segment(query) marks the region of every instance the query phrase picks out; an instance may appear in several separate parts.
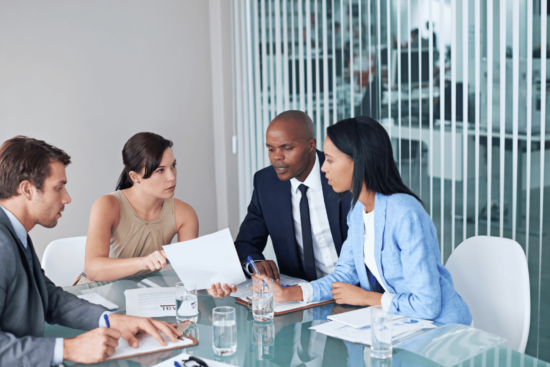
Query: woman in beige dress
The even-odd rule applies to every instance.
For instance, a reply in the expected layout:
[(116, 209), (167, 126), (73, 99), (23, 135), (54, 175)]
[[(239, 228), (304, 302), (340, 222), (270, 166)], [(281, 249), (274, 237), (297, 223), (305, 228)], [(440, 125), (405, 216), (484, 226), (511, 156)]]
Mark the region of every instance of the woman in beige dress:
[[(74, 284), (82, 284), (93, 281), (112, 281), (125, 277), (159, 270), (167, 266), (167, 258), (162, 246), (170, 243), (176, 234), (179, 242), (197, 238), (199, 225), (196, 213), (190, 205), (174, 198), (177, 178), (176, 160), (171, 148), (173, 143), (157, 134), (144, 132), (135, 135), (127, 141), (122, 152), (124, 168), (117, 185), (117, 190), (113, 193), (102, 196), (94, 204), (91, 211), (85, 254), (85, 271), (77, 277)], [(210, 292), (213, 296), (229, 295), (231, 289), (226, 285), (215, 284)]]

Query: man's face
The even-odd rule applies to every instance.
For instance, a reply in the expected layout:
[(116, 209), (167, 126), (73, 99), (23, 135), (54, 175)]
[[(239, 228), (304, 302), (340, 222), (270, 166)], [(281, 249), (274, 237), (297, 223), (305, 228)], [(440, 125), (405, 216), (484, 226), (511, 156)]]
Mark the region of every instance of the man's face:
[(266, 134), (266, 144), (270, 161), (274, 168), (280, 180), (287, 181), (302, 174), (307, 167), (311, 152), (315, 150), (316, 143), (315, 139), (309, 139), (299, 127), (298, 124), (293, 124), (292, 121), (274, 121), (269, 127)]
[(65, 205), (70, 203), (71, 199), (65, 187), (67, 180), (65, 170), (65, 166), (59, 162), (50, 163), (50, 176), (45, 180), (42, 191), (36, 189), (30, 204), (31, 217), (35, 218), (36, 222), (46, 228), (52, 228), (56, 226), (58, 220), (62, 215)]

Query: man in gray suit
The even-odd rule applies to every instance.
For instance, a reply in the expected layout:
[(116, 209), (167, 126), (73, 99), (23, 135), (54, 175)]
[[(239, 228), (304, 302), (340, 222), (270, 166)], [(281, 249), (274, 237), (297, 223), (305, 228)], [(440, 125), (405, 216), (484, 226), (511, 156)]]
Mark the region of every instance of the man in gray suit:
[[(70, 162), (70, 157), (63, 151), (40, 140), (19, 136), (6, 141), (0, 148), (0, 366), (48, 366), (60, 364), (65, 360), (83, 363), (93, 363), (102, 361), (114, 353), (120, 336), (136, 349), (138, 341), (134, 336), (139, 332), (148, 332), (163, 345), (167, 345), (159, 332), (160, 330), (174, 342), (181, 333), (171, 324), (154, 320), (110, 313), (104, 308), (84, 301), (54, 285), (45, 275), (41, 267), (28, 232), (37, 224), (47, 228), (55, 227), (66, 205), (71, 201), (65, 186), (67, 182), (65, 168)], [(45, 321), (77, 329), (92, 330), (73, 338), (43, 338)]]

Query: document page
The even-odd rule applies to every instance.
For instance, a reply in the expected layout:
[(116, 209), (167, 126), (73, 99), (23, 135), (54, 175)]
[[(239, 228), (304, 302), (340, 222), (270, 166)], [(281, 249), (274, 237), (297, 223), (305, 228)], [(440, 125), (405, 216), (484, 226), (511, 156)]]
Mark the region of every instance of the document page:
[(127, 290), (124, 292), (126, 299), (126, 315), (144, 317), (158, 317), (175, 316), (175, 299), (176, 291), (174, 287), (168, 288), (142, 288)]
[[(309, 328), (319, 333), (327, 335), (352, 342), (371, 345), (372, 341), (372, 331), (370, 326), (363, 328), (355, 328), (333, 321), (332, 321)], [(393, 321), (392, 328), (392, 337), (394, 341), (404, 336), (409, 333), (424, 329), (436, 328), (432, 321), (426, 320), (407, 318), (402, 318)]]
[(128, 344), (124, 339), (120, 338), (119, 343), (113, 355), (107, 359), (114, 359), (123, 358), (138, 354), (145, 354), (178, 347), (183, 347), (193, 343), (191, 339), (184, 338), (176, 343), (171, 342), (169, 338), (162, 333), (160, 333), (168, 345), (163, 346), (149, 334), (140, 334), (136, 336), (139, 342), (139, 346), (135, 349)]
[(163, 247), (173, 268), (182, 281), (195, 281), (198, 290), (210, 288), (211, 284), (217, 282), (237, 285), (246, 281), (229, 229), (225, 229), (218, 232), (195, 239), (164, 246)]
[[(371, 307), (361, 309), (347, 312), (335, 315), (331, 315), (327, 317), (329, 320), (334, 321), (356, 328), (363, 328), (371, 325)], [(394, 315), (393, 318), (395, 320), (406, 317), (399, 315)]]

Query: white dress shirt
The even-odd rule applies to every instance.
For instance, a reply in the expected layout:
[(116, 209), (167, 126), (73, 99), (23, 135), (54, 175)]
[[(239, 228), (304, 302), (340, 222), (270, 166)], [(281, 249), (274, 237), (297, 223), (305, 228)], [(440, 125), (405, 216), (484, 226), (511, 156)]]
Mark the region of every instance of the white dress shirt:
[(363, 215), (365, 229), (364, 234), (364, 262), (368, 268), (385, 291), (382, 297), (381, 303), (385, 308), (389, 308), (394, 294), (388, 293), (385, 288), (380, 276), (379, 271), (375, 259), (374, 250), (375, 252), (375, 237), (374, 214), (374, 210), (367, 214), (364, 210)]
[[(2, 206), (0, 206), (3, 210), (10, 221), (19, 239), (26, 249), (28, 245), (27, 240), (28, 235), (25, 228), (21, 223), (10, 211), (6, 209)], [(64, 347), (63, 338), (56, 338), (54, 349), (54, 354), (53, 356), (52, 365), (58, 365), (63, 363)], [(113, 312), (106, 311), (100, 316), (99, 323), (99, 327), (107, 327), (104, 317), (105, 314), (110, 314)]]
[(302, 196), (299, 186), (303, 184), (309, 188), (306, 192), (308, 200), (310, 218), (316, 271), (318, 279), (330, 274), (334, 271), (338, 257), (332, 236), (325, 204), (322, 186), (319, 160), (317, 154), (314, 166), (312, 170), (304, 182), (301, 182), (295, 178), (290, 179), (291, 187), (291, 193), (292, 213), (296, 240), (299, 250), (300, 260), (304, 265), (304, 255), (302, 229), (300, 211), (300, 203)]

